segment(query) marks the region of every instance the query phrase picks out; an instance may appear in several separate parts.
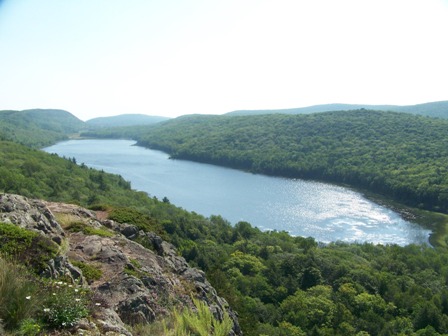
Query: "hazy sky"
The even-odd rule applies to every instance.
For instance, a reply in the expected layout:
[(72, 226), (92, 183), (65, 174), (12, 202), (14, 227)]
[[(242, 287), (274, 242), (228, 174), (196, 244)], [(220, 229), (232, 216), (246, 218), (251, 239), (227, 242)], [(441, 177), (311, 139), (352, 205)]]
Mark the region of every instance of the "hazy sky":
[(448, 0), (176, 0), (0, 0), (0, 109), (58, 108), (67, 110), (84, 120), (99, 116), (133, 113), (172, 116), (195, 113), (219, 114), (239, 109), (291, 108), (327, 103), (391, 104), (406, 105), (448, 99)]

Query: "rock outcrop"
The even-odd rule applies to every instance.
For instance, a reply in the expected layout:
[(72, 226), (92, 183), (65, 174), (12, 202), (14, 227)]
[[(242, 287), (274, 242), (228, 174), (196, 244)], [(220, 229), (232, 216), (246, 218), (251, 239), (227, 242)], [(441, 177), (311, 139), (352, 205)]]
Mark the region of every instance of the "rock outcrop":
[[(48, 202), (29, 199), (18, 195), (0, 194), (0, 222), (12, 223), (47, 236), (62, 247), (58, 257), (50, 261), (45, 276), (57, 278), (63, 275), (77, 280), (92, 291), (98, 304), (92, 320), (83, 319), (73, 328), (73, 333), (89, 335), (132, 335), (124, 326), (152, 322), (159, 318), (167, 315), (172, 308), (194, 307), (192, 298), (198, 298), (207, 303), (216, 318), (221, 319), (227, 312), (235, 324), (230, 335), (242, 335), (236, 315), (224, 299), (218, 296), (215, 289), (210, 285), (202, 271), (189, 266), (185, 259), (178, 255), (174, 246), (153, 233), (141, 231), (135, 226), (110, 220), (99, 220), (95, 213), (75, 205)], [(87, 234), (65, 230), (71, 223), (79, 223), (109, 233), (107, 234)], [(72, 264), (87, 264), (101, 271), (99, 278), (87, 281), (81, 270)]]

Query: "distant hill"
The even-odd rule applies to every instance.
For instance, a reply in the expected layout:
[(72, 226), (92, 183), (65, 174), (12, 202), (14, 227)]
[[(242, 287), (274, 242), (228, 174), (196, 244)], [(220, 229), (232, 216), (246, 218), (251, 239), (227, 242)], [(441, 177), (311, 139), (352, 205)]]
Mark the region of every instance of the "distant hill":
[(76, 133), (85, 128), (85, 123), (67, 111), (52, 109), (32, 109), (20, 111), (6, 110), (0, 111), (0, 139), (12, 141), (36, 148), (42, 147), (67, 138), (70, 133)]
[(402, 112), (441, 118), (448, 119), (448, 101), (438, 101), (440, 102), (435, 102), (413, 105), (406, 105), (402, 106), (398, 105), (373, 105), (351, 104), (331, 104), (315, 105), (306, 107), (286, 109), (260, 110), (239, 110), (227, 113), (226, 115), (232, 115), (236, 116), (251, 115), (274, 114), (306, 114), (323, 112), (338, 111), (357, 110), (362, 109), (383, 111)]
[(153, 124), (171, 119), (167, 117), (156, 116), (152, 116), (141, 114), (123, 114), (115, 116), (107, 117), (100, 117), (91, 119), (85, 122), (91, 128), (97, 128), (120, 127), (127, 126), (148, 125)]

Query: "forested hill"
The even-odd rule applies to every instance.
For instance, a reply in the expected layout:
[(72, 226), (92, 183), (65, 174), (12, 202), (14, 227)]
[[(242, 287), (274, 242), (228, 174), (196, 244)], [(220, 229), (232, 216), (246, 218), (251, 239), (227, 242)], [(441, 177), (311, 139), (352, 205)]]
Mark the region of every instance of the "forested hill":
[(80, 120), (70, 113), (64, 110), (46, 109), (34, 109), (30, 110), (18, 111), (6, 110), (0, 111), (0, 140), (8, 140), (23, 144), (31, 147), (38, 148), (48, 145), (60, 140), (66, 139), (68, 134), (78, 132), (85, 127), (84, 122)]
[(448, 101), (438, 101), (440, 102), (435, 102), (413, 105), (406, 105), (402, 106), (396, 105), (376, 105), (354, 104), (327, 104), (310, 106), (306, 107), (286, 109), (266, 110), (240, 110), (227, 113), (227, 115), (239, 116), (246, 115), (272, 114), (276, 113), (285, 114), (304, 114), (335, 111), (365, 109), (398, 112), (403, 112), (420, 115), (448, 119)]
[(166, 151), (174, 158), (187, 159), (227, 166), (255, 172), (288, 177), (314, 179), (347, 184), (368, 189), (393, 198), (403, 203), (427, 209), (448, 212), (448, 121), (402, 113), (358, 110), (299, 115), (282, 115), (278, 114), (253, 116), (184, 116), (147, 129), (147, 134), (138, 140), (141, 145)]
[(131, 126), (138, 125), (148, 125), (153, 124), (170, 119), (171, 118), (166, 117), (156, 116), (152, 116), (140, 114), (125, 114), (121, 115), (107, 117), (100, 117), (91, 119), (86, 121), (86, 124), (91, 128), (121, 127)]

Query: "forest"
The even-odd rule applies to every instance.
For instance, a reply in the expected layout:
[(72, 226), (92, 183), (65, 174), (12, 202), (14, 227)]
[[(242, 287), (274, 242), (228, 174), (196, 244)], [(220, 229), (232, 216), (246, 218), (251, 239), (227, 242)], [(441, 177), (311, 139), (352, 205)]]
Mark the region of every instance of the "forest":
[[(174, 244), (189, 263), (205, 271), (210, 282), (238, 313), (240, 323), (245, 335), (295, 336), (302, 335), (448, 335), (448, 250), (442, 246), (414, 245), (408, 246), (340, 243), (322, 244), (309, 237), (293, 237), (284, 232), (263, 232), (246, 222), (230, 223), (220, 216), (206, 217), (178, 208), (167, 199), (161, 200), (133, 190), (130, 184), (119, 176), (89, 168), (72, 158), (62, 158), (9, 141), (0, 141), (0, 191), (44, 199), (76, 203), (87, 207), (106, 211), (110, 219), (134, 224), (144, 231), (153, 231)], [(447, 184), (446, 165), (446, 123), (436, 119), (378, 112), (357, 111), (353, 112), (303, 116), (216, 117), (212, 116), (187, 116), (148, 128), (139, 139), (142, 144), (169, 151), (173, 157), (188, 158), (272, 174), (333, 180), (360, 185), (371, 188), (383, 184), (379, 191), (396, 190), (395, 198), (424, 207), (445, 210), (442, 196)], [(430, 205), (428, 200), (435, 195), (441, 197), (438, 204)], [(287, 151), (295, 148), (293, 155)]]
[(356, 110), (299, 115), (215, 116), (185, 116), (147, 128), (146, 132), (132, 133), (132, 129), (127, 129), (128, 136), (137, 139), (140, 145), (168, 152), (173, 158), (192, 160), (226, 166), (258, 173), (295, 178), (311, 179), (343, 184), (377, 193), (392, 198), (401, 203), (424, 209), (446, 213), (448, 209), (448, 121), (439, 119), (400, 113), (363, 110)]

